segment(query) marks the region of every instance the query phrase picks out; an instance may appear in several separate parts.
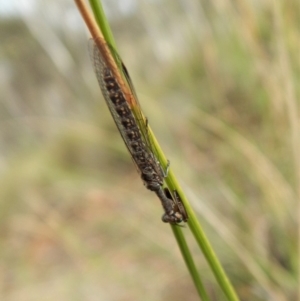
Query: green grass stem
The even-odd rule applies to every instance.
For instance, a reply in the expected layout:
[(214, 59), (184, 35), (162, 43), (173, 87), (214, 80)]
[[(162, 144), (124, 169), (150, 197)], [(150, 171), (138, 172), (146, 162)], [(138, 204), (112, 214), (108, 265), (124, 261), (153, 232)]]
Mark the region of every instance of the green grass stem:
[(117, 49), (115, 41), (111, 30), (108, 21), (106, 17), (102, 6), (101, 1), (95, 0), (89, 0), (90, 5), (92, 9), (94, 16), (99, 27), (107, 43), (113, 47), (115, 49)]
[(203, 284), (200, 276), (197, 270), (193, 259), (187, 244), (181, 228), (175, 225), (171, 225), (172, 230), (175, 237), (178, 245), (187, 267), (194, 282), (197, 291), (199, 295), (203, 301), (208, 301), (210, 300)]

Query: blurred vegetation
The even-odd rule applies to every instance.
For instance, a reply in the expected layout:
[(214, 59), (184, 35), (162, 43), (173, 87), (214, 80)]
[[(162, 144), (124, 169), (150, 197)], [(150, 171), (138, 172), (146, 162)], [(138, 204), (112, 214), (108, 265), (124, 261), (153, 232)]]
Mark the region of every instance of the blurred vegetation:
[[(191, 200), (227, 273), (242, 300), (296, 300), (298, 267), (300, 174), (298, 109), (300, 64), (299, 57), (299, 1), (269, 1), (233, 0), (229, 1), (161, 0), (151, 1), (105, 2), (120, 53), (130, 72), (143, 108), (160, 143), (171, 162), (171, 166)], [(0, 232), (0, 300), (76, 300), (197, 300), (196, 293), (176, 246), (169, 227), (160, 222), (162, 210), (156, 197), (144, 188), (110, 116), (102, 97), (89, 61), (84, 25), (73, 2), (46, 1), (27, 10), (20, 7), (10, 16), (2, 14), (0, 28), (0, 149)], [(192, 239), (186, 231), (203, 278), (212, 300), (225, 300)]]

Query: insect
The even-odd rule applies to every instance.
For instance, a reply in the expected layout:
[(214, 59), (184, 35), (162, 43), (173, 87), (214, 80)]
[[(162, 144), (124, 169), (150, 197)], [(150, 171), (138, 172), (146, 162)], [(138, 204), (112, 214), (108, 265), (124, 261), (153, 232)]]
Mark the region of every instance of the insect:
[[(124, 82), (116, 77), (114, 70), (111, 63), (107, 57), (107, 53), (108, 45), (102, 41), (95, 42), (95, 38), (92, 42), (91, 57), (98, 82), (111, 114), (140, 174), (146, 188), (156, 193), (161, 202), (165, 212), (162, 218), (163, 222), (174, 224), (179, 223), (188, 219), (182, 213), (181, 205), (173, 201), (172, 196), (167, 196), (163, 188), (163, 180), (166, 175), (159, 162), (148, 132), (148, 121), (143, 115), (127, 70), (120, 58), (116, 54), (117, 62), (123, 73), (127, 90), (124, 89)], [(103, 48), (98, 46), (103, 45)]]
[[(185, 222), (187, 222), (188, 218), (188, 215), (186, 211), (182, 201), (177, 191), (175, 190), (173, 191), (175, 207), (174, 210), (180, 212), (180, 213), (182, 216), (182, 220)], [(172, 196), (168, 188), (164, 188), (165, 195), (169, 198), (172, 198)]]

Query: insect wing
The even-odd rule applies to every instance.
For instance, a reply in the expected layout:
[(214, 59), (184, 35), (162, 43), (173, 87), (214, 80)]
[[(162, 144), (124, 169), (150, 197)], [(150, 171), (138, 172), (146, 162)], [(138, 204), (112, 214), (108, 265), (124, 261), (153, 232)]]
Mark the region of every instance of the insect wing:
[[(91, 59), (93, 63), (95, 73), (104, 97), (111, 113), (120, 133), (124, 141), (136, 164), (139, 165), (139, 163), (136, 156), (137, 150), (133, 148), (132, 140), (139, 140), (138, 143), (143, 144), (141, 150), (145, 152), (154, 159), (148, 162), (156, 172), (162, 179), (164, 174), (157, 159), (157, 152), (150, 140), (147, 121), (142, 112), (132, 83), (128, 71), (116, 51), (110, 46), (109, 47), (117, 61), (117, 65), (121, 66), (124, 77), (131, 92), (131, 95), (126, 95), (120, 88), (110, 69), (97, 46), (93, 40), (91, 40), (89, 46)], [(122, 105), (124, 113), (121, 117), (117, 110), (117, 105), (113, 101), (111, 95), (112, 91), (117, 95), (119, 101), (118, 106)], [(107, 91), (107, 77), (111, 77), (111, 81), (115, 83), (115, 87), (110, 88), (113, 90)], [(128, 130), (132, 133), (133, 137), (129, 139), (128, 136)], [(124, 124), (128, 124), (125, 127)]]
[(126, 67), (121, 58), (115, 49), (110, 45), (108, 45), (109, 48), (115, 59), (117, 64), (122, 71), (123, 72), (123, 76), (126, 81), (129, 88), (131, 92), (131, 94), (129, 98), (130, 100), (128, 102), (130, 106), (135, 117), (137, 123), (142, 135), (142, 137), (148, 149), (148, 151), (154, 155), (157, 162), (157, 152), (151, 140), (148, 129), (148, 123), (147, 118), (143, 115), (134, 86), (131, 79), (128, 71)]
[[(158, 153), (152, 140), (149, 134), (148, 120), (146, 118), (143, 114), (132, 82), (128, 71), (122, 61), (121, 60), (121, 64), (124, 76), (131, 91), (132, 97), (131, 104), (133, 113), (135, 117), (142, 135), (144, 141), (149, 151), (153, 155), (155, 162), (155, 166), (154, 166), (157, 173), (162, 177), (164, 177), (164, 171), (163, 171), (159, 161), (158, 160)], [(118, 57), (117, 53), (115, 57)]]
[[(126, 133), (127, 130), (122, 122), (120, 115), (117, 111), (117, 107), (115, 103), (113, 103), (110, 93), (107, 88), (107, 82), (105, 82), (105, 76), (110, 75), (113, 77), (113, 75), (110, 69), (105, 62), (100, 51), (92, 39), (89, 43), (90, 55), (93, 64), (94, 70), (100, 87), (105, 100), (107, 104), (115, 122), (120, 133), (131, 155), (135, 154), (135, 151), (130, 143), (130, 142)], [(126, 113), (129, 119), (134, 120), (134, 117), (126, 100), (124, 95), (117, 84), (113, 89), (120, 99), (120, 103), (124, 108), (127, 112)], [(135, 129), (139, 129), (136, 127), (135, 125)]]

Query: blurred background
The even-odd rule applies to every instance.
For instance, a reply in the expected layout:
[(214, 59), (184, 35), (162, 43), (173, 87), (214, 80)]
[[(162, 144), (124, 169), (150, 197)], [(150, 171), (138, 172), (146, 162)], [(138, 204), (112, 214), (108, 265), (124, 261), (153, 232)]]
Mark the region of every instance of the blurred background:
[[(196, 211), (208, 237), (242, 300), (296, 300), (298, 287), (298, 229), (300, 182), (298, 101), (300, 90), (299, 30), (300, 6), (298, 1), (207, 0), (105, 0), (103, 4), (113, 30), (120, 54), (129, 70), (143, 109), (178, 179)], [(92, 69), (88, 51), (88, 33), (73, 1), (4, 0), (0, 2), (0, 243), (0, 299), (5, 301), (46, 300), (175, 300), (199, 300), (169, 226), (161, 222), (162, 209), (156, 196), (144, 187), (105, 104)], [(188, 228), (184, 228), (203, 280), (212, 300), (225, 300), (201, 253), (191, 237)]]

